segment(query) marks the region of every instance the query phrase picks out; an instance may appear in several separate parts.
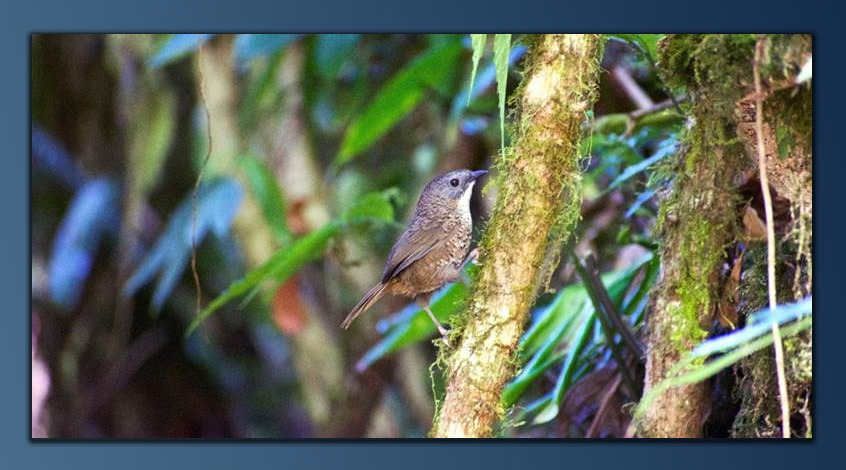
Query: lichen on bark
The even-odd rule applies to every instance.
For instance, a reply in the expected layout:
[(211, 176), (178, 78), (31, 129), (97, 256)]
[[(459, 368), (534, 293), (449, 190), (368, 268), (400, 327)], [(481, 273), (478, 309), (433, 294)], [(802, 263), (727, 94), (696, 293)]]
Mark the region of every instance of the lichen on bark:
[(578, 217), (580, 176), (578, 148), (582, 124), (594, 101), (602, 38), (596, 35), (544, 35), (532, 42), (527, 58), (523, 81), (516, 92), (518, 120), (513, 129), (513, 145), (500, 156), (497, 165), (497, 203), (481, 243), (480, 273), (456, 336), (462, 336), (455, 351), (446, 361), (447, 386), (444, 401), (437, 413), (431, 435), (435, 437), (490, 437), (506, 412), (499, 400), (503, 386), (514, 375), (517, 365), (514, 359), (527, 316), (539, 284), (543, 282), (540, 269), (551, 238), (557, 242)]

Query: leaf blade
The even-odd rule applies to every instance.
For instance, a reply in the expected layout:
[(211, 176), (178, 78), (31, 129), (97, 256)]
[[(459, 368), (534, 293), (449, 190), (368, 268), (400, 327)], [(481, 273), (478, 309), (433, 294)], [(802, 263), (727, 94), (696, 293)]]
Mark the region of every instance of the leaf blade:
[(504, 129), (505, 115), (505, 104), (507, 88), (508, 62), (511, 46), (511, 34), (496, 34), (494, 40), (494, 62), (496, 70), (496, 74), (498, 101), (500, 122), (501, 146), (503, 152), (505, 148), (505, 133)]
[(417, 106), (423, 98), (426, 86), (441, 89), (446, 76), (451, 75), (451, 70), (461, 51), (460, 43), (447, 43), (447, 44), (425, 52), (416, 58), (378, 91), (372, 102), (350, 125), (344, 135), (336, 161), (337, 166), (345, 164), (367, 149)]
[(479, 62), (484, 52), (486, 44), (487, 34), (470, 34), (473, 54), (472, 55), (472, 69), (470, 82), (468, 90), (467, 105), (469, 106), (472, 96), (473, 87)]

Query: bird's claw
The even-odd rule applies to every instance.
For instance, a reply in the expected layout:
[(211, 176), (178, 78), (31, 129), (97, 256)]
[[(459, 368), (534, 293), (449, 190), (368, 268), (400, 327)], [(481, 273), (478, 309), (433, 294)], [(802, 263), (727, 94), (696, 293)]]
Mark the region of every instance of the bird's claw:
[(438, 330), (442, 337), (444, 343), (448, 348), (452, 349), (452, 346), (448, 338), (449, 330), (443, 327), (444, 326), (440, 326), (439, 325)]
[(473, 264), (474, 265), (479, 265), (478, 259), (479, 255), (479, 251), (478, 248), (475, 248), (469, 253), (468, 258), (469, 262)]

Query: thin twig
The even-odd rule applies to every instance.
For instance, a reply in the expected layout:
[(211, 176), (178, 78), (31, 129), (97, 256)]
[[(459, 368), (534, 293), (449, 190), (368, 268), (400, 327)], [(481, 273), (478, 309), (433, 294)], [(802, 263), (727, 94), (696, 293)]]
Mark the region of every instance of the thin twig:
[[(635, 110), (628, 113), (629, 118), (636, 121), (650, 114), (653, 114), (670, 108), (675, 106), (674, 101), (669, 98), (665, 100), (654, 104), (651, 107)], [(686, 100), (686, 95), (683, 94), (678, 97), (678, 101), (682, 101)]]
[(200, 99), (206, 118), (208, 146), (206, 154), (199, 170), (192, 194), (192, 215), (191, 238), (191, 265), (196, 294), (196, 310), (195, 314), (199, 316), (202, 304), (200, 280), (196, 265), (196, 232), (198, 212), (198, 192), (204, 170), (211, 156), (212, 150), (212, 134), (210, 116), (205, 94), (205, 77), (203, 72), (202, 63), (203, 44), (201, 40), (197, 52), (198, 62), (198, 73), (200, 81)]
[(642, 363), (646, 354), (644, 345), (636, 336), (628, 324), (623, 319), (615, 307), (611, 298), (601, 281), (597, 263), (593, 255), (588, 255), (584, 261), (584, 265), (589, 276), (584, 281), (590, 288), (594, 290), (605, 312), (605, 314), (614, 326), (638, 362)]
[(623, 90), (631, 102), (636, 106), (638, 110), (643, 109), (647, 109), (653, 107), (654, 103), (647, 93), (639, 85), (625, 68), (621, 66), (616, 66), (611, 71), (611, 75)]
[(595, 307), (596, 315), (607, 341), (608, 346), (620, 372), (630, 397), (636, 397), (638, 391), (635, 380), (631, 372), (628, 368), (618, 344), (614, 341), (615, 331), (611, 324), (610, 320), (606, 317), (603, 306), (596, 292), (589, 286), (591, 275), (574, 253), (573, 255), (575, 268), (582, 279), (585, 285), (588, 295)]
[[(765, 45), (763, 36), (757, 41), (753, 66), (754, 81), (756, 97), (756, 119), (755, 124), (761, 188), (764, 200), (767, 235), (767, 263), (769, 308), (775, 310), (777, 303), (775, 269), (775, 240), (772, 201), (769, 187), (766, 163), (766, 156), (763, 137), (763, 97), (759, 67)], [(782, 433), (784, 438), (790, 438), (790, 414), (784, 365), (784, 357), (781, 337), (777, 323), (772, 321), (772, 332), (774, 343), (782, 417)]]

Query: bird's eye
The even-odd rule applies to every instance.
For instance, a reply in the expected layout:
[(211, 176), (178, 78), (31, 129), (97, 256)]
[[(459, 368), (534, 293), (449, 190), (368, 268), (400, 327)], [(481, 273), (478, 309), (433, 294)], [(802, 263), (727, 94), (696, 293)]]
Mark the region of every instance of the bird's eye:
[(454, 187), (458, 187), (459, 185), (459, 180), (455, 178), (454, 178), (450, 180), (450, 185)]

